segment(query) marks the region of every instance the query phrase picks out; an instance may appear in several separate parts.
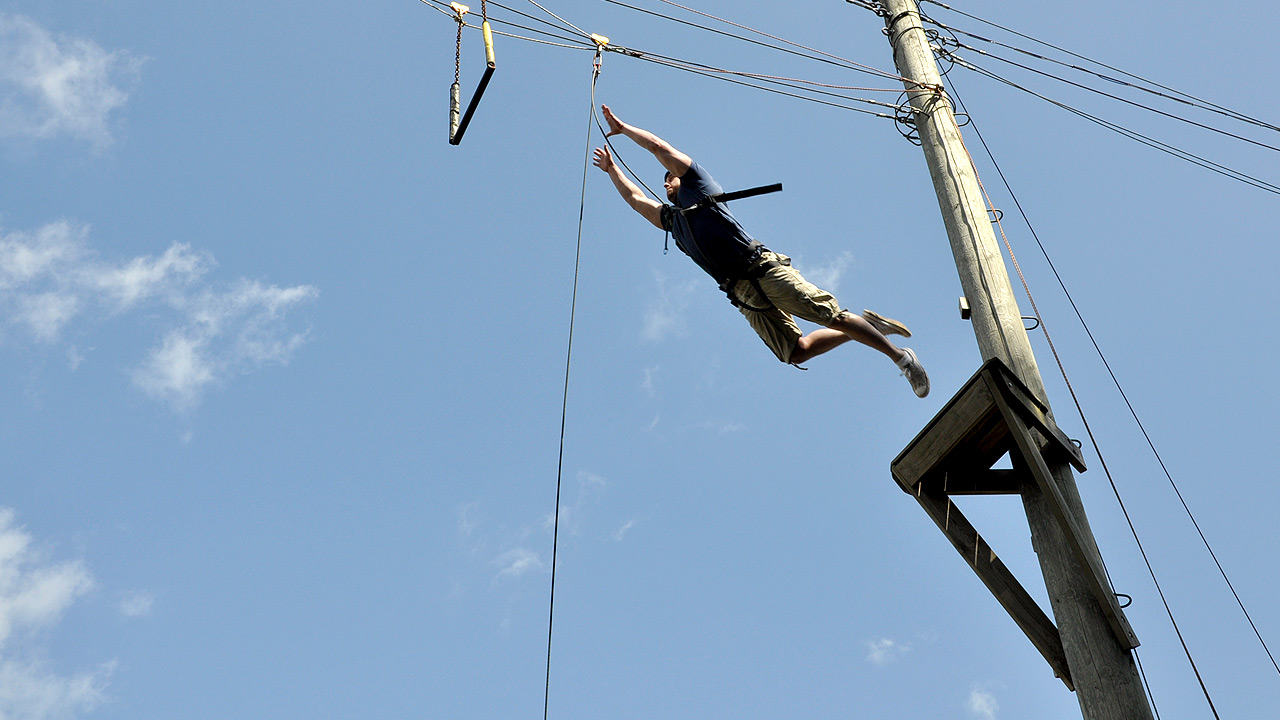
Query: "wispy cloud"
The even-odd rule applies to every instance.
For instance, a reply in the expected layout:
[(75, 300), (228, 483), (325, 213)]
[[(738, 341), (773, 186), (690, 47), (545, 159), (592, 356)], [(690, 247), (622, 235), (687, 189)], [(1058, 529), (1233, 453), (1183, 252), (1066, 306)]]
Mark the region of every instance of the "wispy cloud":
[(722, 435), (726, 435), (744, 431), (746, 427), (743, 423), (728, 421), (719, 421), (707, 420), (698, 424), (698, 428)]
[(908, 653), (911, 649), (909, 645), (887, 638), (877, 638), (867, 643), (869, 651), (866, 660), (878, 666), (882, 666), (894, 661)]
[(666, 276), (654, 271), (656, 291), (651, 302), (644, 315), (642, 336), (646, 341), (660, 342), (671, 337), (678, 337), (686, 331), (684, 313), (690, 297), (697, 285), (693, 280), (687, 280), (681, 283), (671, 283)]
[[(216, 285), (205, 278), (217, 266), (212, 256), (176, 242), (158, 256), (140, 256), (119, 263), (101, 259), (89, 244), (89, 227), (59, 220), (32, 232), (0, 230), (0, 326), (23, 328), (37, 344), (57, 343), (67, 326), (81, 318), (100, 322), (125, 317), (144, 308), (151, 322), (161, 310), (159, 338), (133, 372), (133, 382), (143, 391), (183, 409), (193, 407), (209, 387), (218, 381), (271, 364), (287, 364), (307, 333), (286, 329), (285, 316), (296, 307), (319, 296), (314, 286), (280, 287), (242, 279), (228, 285)], [(73, 347), (66, 353), (73, 370), (85, 361), (85, 356)]]
[(99, 150), (113, 142), (110, 114), (128, 100), (128, 92), (122, 88), (135, 82), (143, 61), (126, 51), (107, 51), (90, 39), (55, 35), (29, 18), (0, 13), (0, 137), (46, 139), (64, 135), (91, 143)]
[(140, 591), (135, 591), (122, 598), (119, 605), (119, 611), (123, 616), (133, 618), (150, 616), (154, 602), (154, 597), (151, 593)]
[(967, 706), (971, 713), (984, 720), (996, 720), (996, 713), (999, 708), (999, 705), (994, 695), (988, 691), (982, 688), (975, 688), (971, 691), (968, 701)]
[(545, 566), (537, 552), (521, 547), (506, 551), (493, 560), (493, 564), (500, 568), (495, 579), (500, 579), (508, 577), (519, 577), (531, 571), (540, 570)]
[(104, 703), (106, 686), (114, 664), (105, 664), (95, 670), (62, 677), (42, 659), (27, 657), (9, 641), (17, 634), (32, 636), (55, 625), (74, 601), (93, 587), (93, 580), (79, 561), (51, 563), (32, 547), (32, 537), (15, 523), (15, 513), (10, 509), (0, 507), (0, 718), (25, 718), (31, 720), (71, 719)]
[(652, 398), (656, 396), (656, 387), (655, 383), (661, 366), (647, 367), (643, 371), (643, 379), (641, 382), (641, 388), (647, 397)]
[(620, 542), (624, 539), (627, 533), (641, 522), (640, 517), (633, 517), (627, 521), (618, 529), (613, 534), (613, 539)]
[[(579, 488), (578, 494), (573, 504), (560, 503), (558, 523), (562, 534), (579, 535), (582, 530), (582, 518), (590, 506), (600, 495), (608, 484), (605, 478), (585, 470), (579, 472), (577, 477)], [(557, 519), (554, 513), (548, 513), (543, 522), (544, 529), (548, 532), (552, 531), (556, 525)]]
[(180, 308), (186, 312), (186, 325), (169, 331), (133, 376), (135, 384), (152, 396), (169, 400), (182, 409), (194, 405), (208, 386), (218, 380), (271, 364), (287, 364), (294, 353), (306, 340), (306, 333), (288, 331), (283, 321), (286, 314), (295, 307), (318, 296), (318, 290), (310, 286), (282, 288), (242, 279), (229, 289), (204, 289), (194, 298), (184, 297)]
[(841, 255), (824, 264), (814, 266), (806, 265), (803, 269), (804, 277), (817, 286), (834, 294), (838, 292), (840, 282), (848, 268), (854, 264), (854, 257), (851, 251), (844, 251)]

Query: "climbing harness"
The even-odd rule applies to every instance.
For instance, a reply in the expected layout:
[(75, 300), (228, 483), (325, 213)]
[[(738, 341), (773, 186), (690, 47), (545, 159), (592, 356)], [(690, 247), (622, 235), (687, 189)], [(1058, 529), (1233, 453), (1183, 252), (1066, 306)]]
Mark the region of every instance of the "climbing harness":
[[(755, 249), (753, 253), (746, 261), (747, 270), (725, 279), (719, 286), (734, 307), (743, 308), (755, 312), (766, 312), (774, 307), (771, 303), (764, 307), (755, 307), (740, 300), (732, 290), (738, 281), (747, 280), (759, 295), (767, 300), (767, 296), (758, 282), (769, 270), (784, 265), (790, 265), (789, 260), (779, 261), (771, 260), (760, 262), (760, 258), (766, 248), (762, 245)], [(720, 203), (781, 191), (783, 188), (781, 182), (775, 184), (722, 193), (705, 197), (687, 208), (678, 208), (679, 212), (686, 216), (696, 210), (712, 207)]]
[[(767, 312), (776, 307), (769, 300), (760, 283), (760, 279), (772, 269), (784, 266), (790, 266), (790, 260), (784, 257), (781, 261), (771, 260), (760, 261), (760, 257), (767, 248), (760, 246), (748, 261), (748, 269), (738, 277), (730, 277), (719, 286), (734, 307), (754, 312)], [(764, 307), (755, 307), (741, 300), (733, 291), (734, 287), (740, 281), (747, 281), (761, 298), (769, 304)]]
[(456, 145), (460, 144), (467, 127), (496, 67), (491, 27), (487, 17), (486, 0), (481, 0), (482, 28), (487, 62), (485, 71), (465, 111), (459, 121), (460, 101), (460, 76), (462, 37), (462, 31), (465, 24), (464, 16), (470, 11), (469, 7), (455, 2), (449, 3), (455, 14), (455, 19), (458, 24), (455, 63), (455, 79), (451, 88), (450, 121), (450, 144)]

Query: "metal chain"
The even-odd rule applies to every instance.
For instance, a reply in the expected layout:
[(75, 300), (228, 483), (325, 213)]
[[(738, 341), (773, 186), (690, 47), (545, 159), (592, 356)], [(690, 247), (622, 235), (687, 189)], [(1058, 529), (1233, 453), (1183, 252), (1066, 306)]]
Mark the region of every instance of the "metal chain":
[(455, 84), (460, 83), (460, 69), (463, 22), (461, 14), (457, 19), (458, 24), (455, 61)]

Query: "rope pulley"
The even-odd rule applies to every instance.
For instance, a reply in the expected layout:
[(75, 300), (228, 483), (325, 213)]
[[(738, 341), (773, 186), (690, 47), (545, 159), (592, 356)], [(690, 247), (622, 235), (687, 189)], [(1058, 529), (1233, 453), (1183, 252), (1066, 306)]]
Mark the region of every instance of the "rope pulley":
[(493, 45), (492, 32), (487, 16), (485, 0), (481, 0), (482, 22), (481, 26), (485, 47), (487, 65), (484, 73), (464, 113), (459, 121), (460, 101), (460, 76), (462, 33), (465, 22), (464, 16), (470, 11), (469, 7), (452, 1), (449, 6), (453, 9), (458, 26), (455, 61), (455, 77), (451, 90), (450, 115), (450, 144), (457, 145), (461, 142), (464, 133), (496, 67)]

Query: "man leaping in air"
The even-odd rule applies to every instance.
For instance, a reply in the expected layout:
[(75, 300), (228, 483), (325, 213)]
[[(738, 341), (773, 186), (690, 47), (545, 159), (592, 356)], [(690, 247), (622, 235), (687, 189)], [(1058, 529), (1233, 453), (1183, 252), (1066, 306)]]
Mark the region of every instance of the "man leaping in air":
[[(671, 233), (678, 247), (714, 279), (781, 362), (797, 365), (853, 339), (884, 354), (896, 364), (921, 399), (929, 393), (929, 379), (913, 350), (896, 347), (886, 336), (894, 333), (909, 338), (910, 332), (900, 323), (867, 310), (860, 316), (843, 309), (832, 295), (809, 283), (791, 266), (789, 257), (773, 252), (749, 235), (721, 202), (707, 200), (723, 190), (700, 164), (652, 133), (620, 121), (607, 105), (601, 107), (609, 128), (608, 136), (622, 134), (653, 154), (666, 171), (664, 186), (670, 205), (649, 198), (617, 167), (607, 146), (594, 150), (594, 165), (607, 173), (625, 202), (655, 226)], [(801, 332), (793, 316), (823, 326), (807, 334)]]

